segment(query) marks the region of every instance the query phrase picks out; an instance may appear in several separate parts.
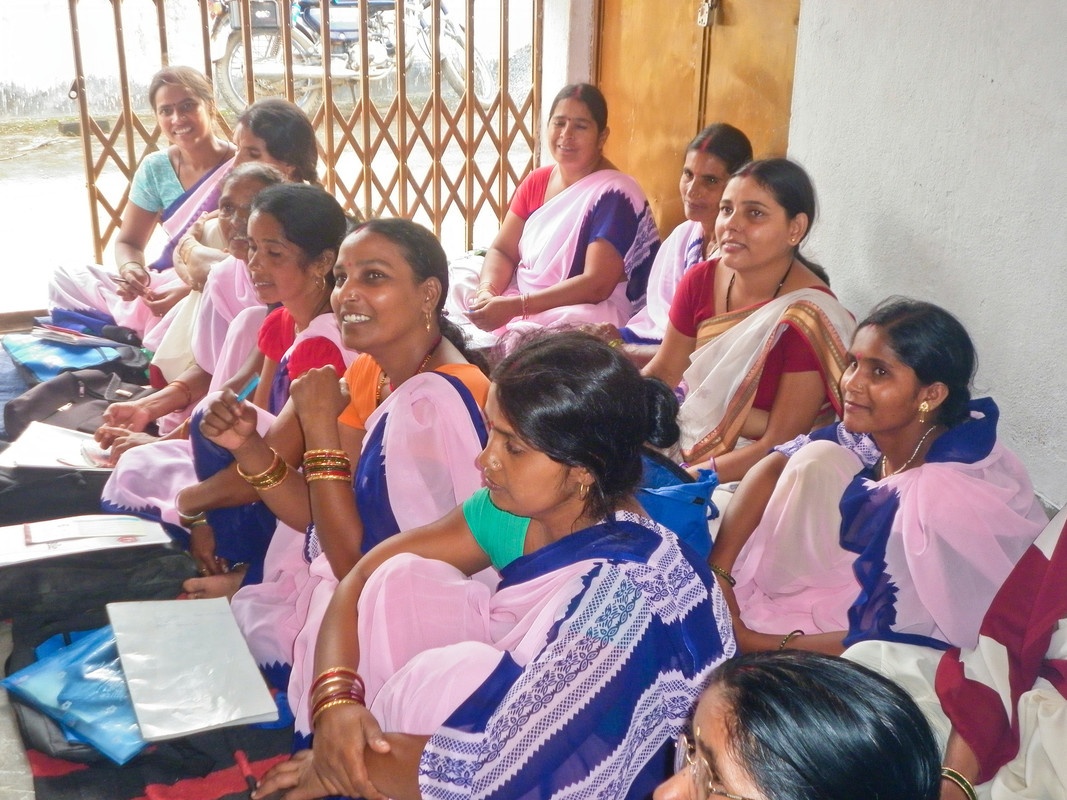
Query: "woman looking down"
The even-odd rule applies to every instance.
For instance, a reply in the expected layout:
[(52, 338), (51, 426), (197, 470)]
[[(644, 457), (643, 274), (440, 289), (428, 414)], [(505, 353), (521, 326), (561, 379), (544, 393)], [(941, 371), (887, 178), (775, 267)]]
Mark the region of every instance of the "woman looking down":
[[(641, 451), (645, 440), (663, 446), (675, 439), (676, 400), (659, 381), (645, 380), (621, 354), (589, 335), (566, 331), (522, 344), (495, 369), (486, 408), (491, 436), (479, 459), (487, 487), (435, 523), (396, 535), (369, 552), (340, 584), (323, 621), (315, 658), (318, 676), (310, 690), (315, 747), (270, 772), (252, 796), (263, 797), (284, 787), (292, 800), (336, 794), (364, 797), (646, 797), (666, 772), (670, 746), (711, 669), (734, 651), (721, 597), (702, 562), (672, 534), (647, 518), (633, 495), (642, 472)], [(497, 588), (467, 577), (492, 566), (501, 572)]]

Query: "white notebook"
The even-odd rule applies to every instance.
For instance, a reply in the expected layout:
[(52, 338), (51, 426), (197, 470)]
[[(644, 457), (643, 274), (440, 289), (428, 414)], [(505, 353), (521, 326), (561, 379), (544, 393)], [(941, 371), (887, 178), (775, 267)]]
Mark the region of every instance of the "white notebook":
[(278, 717), (276, 705), (237, 625), (226, 598), (111, 603), (106, 605), (142, 737), (150, 742), (233, 725), (275, 721)]
[(59, 519), (0, 527), (0, 566), (78, 553), (127, 547), (170, 543), (170, 538), (159, 523), (123, 515), (84, 515)]
[(114, 468), (107, 463), (107, 452), (102, 450), (90, 434), (34, 421), (0, 455), (0, 466), (60, 469), (73, 469), (109, 472)]

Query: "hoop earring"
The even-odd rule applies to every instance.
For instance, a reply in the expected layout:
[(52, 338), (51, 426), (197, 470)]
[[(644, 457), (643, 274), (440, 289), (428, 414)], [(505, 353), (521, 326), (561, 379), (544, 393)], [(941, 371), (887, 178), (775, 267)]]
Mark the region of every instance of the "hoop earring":
[(927, 416), (930, 409), (927, 401), (923, 401), (919, 407), (919, 420), (920, 424), (925, 424), (927, 420)]
[(326, 288), (325, 274), (320, 274), (318, 278), (318, 288), (320, 291)]
[(580, 483), (579, 486), (578, 495), (580, 500), (585, 501), (588, 495), (590, 487), (588, 484)]

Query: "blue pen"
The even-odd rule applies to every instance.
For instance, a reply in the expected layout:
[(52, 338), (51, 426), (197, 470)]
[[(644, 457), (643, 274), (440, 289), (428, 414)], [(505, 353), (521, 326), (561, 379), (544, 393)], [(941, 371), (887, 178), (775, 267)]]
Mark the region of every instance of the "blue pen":
[(259, 382), (259, 374), (252, 376), (252, 378), (246, 386), (237, 396), (238, 401), (244, 401), (256, 388)]

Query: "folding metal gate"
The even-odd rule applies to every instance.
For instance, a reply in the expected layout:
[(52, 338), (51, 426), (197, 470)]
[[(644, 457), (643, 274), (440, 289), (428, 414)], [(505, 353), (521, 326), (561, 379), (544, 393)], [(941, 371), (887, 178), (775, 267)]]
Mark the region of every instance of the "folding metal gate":
[[(213, 80), (219, 100), (221, 132), (229, 136), (237, 111), (247, 100), (280, 94), (302, 105), (318, 131), (323, 182), (347, 209), (368, 216), (404, 216), (423, 223), (439, 234), (451, 255), (489, 241), (504, 217), (513, 188), (538, 160), (543, 0), (365, 0), (354, 5), (348, 0), (194, 0), (157, 0), (93, 0), (68, 0), (76, 75), (70, 94), (78, 100), (96, 260), (102, 263), (104, 250), (118, 228), (128, 195), (128, 183), (142, 157), (159, 146), (160, 131), (142, 90), (154, 69), (177, 62), (199, 67)], [(86, 63), (87, 42), (81, 40), (79, 12), (100, 14), (105, 5), (113, 16), (115, 37), (110, 79), (94, 78), (95, 66)], [(339, 29), (354, 27), (345, 42), (337, 41)], [(321, 32), (309, 34), (308, 19), (316, 20)]]

